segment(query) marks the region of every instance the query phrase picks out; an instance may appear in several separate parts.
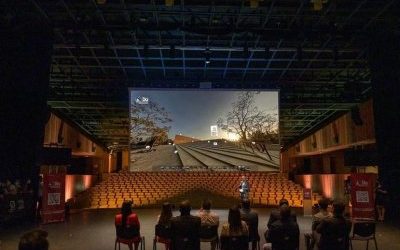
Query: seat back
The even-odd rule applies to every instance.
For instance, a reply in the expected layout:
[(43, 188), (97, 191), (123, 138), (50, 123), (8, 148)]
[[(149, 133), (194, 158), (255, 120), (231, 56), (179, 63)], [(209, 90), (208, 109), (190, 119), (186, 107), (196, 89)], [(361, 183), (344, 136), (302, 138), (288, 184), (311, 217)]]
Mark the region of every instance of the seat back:
[(221, 250), (247, 250), (248, 248), (249, 237), (245, 235), (241, 236), (221, 236), (220, 238), (221, 246)]
[(260, 239), (260, 237), (258, 231), (258, 225), (257, 225), (246, 218), (244, 217), (241, 219), (244, 220), (246, 223), (248, 227), (249, 233), (249, 241), (259, 241)]
[(375, 234), (376, 224), (374, 221), (355, 221), (353, 225), (353, 237), (356, 236), (364, 237), (366, 238), (370, 237), (374, 237)]
[(115, 225), (116, 229), (116, 234), (118, 238), (127, 239), (132, 239), (136, 237), (140, 236), (139, 227), (135, 226), (127, 226), (123, 227), (122, 225)]
[(278, 249), (298, 249), (299, 245), (299, 238), (286, 233), (282, 233), (281, 236), (282, 237), (277, 238), (272, 244), (273, 248), (277, 246), (280, 248)]
[(199, 249), (199, 242), (198, 242), (193, 239), (181, 236), (175, 236), (173, 240), (173, 249), (178, 250), (190, 250)]
[(203, 239), (209, 239), (213, 238), (218, 237), (218, 225), (201, 225), (200, 234), (200, 238)]
[(161, 237), (167, 239), (171, 239), (172, 235), (171, 226), (169, 225), (161, 224), (157, 224), (155, 227), (155, 235), (159, 237)]

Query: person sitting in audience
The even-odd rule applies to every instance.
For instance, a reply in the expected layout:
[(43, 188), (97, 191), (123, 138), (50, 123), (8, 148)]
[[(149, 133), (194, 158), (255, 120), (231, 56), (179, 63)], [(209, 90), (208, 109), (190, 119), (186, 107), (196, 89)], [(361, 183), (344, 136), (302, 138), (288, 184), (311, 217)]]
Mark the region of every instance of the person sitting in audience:
[(343, 215), (345, 208), (344, 203), (337, 201), (333, 203), (333, 216), (323, 219), (320, 223), (316, 228), (316, 232), (318, 232), (321, 236), (318, 245), (318, 249), (323, 250), (331, 250), (348, 249), (349, 235), (351, 228), (351, 222), (344, 217)]
[[(278, 209), (274, 209), (271, 211), (267, 225), (267, 229), (264, 233), (264, 237), (268, 243), (268, 237), (267, 237), (269, 232), (268, 232), (272, 224), (276, 221), (280, 219), (280, 208), (284, 206), (289, 207), (289, 203), (288, 200), (284, 199), (281, 199), (279, 202), (279, 207)], [(295, 213), (296, 212), (291, 211), (291, 215), (290, 217), (292, 220), (293, 221), (297, 223), (297, 217)]]
[[(268, 228), (276, 221), (280, 219), (280, 209), (282, 206), (286, 206), (289, 207), (289, 203), (288, 200), (284, 199), (281, 199), (279, 202), (279, 208), (277, 209), (273, 209), (271, 212), (267, 225)], [(297, 222), (297, 217), (295, 212), (293, 211), (291, 211), (291, 213), (290, 218), (295, 222)]]
[(33, 193), (33, 188), (32, 183), (30, 179), (27, 179), (27, 180), (23, 188), (23, 192), (28, 193)]
[(179, 208), (180, 212), (180, 216), (174, 217), (171, 220), (171, 225), (173, 244), (173, 250), (200, 250), (200, 238), (201, 220), (198, 216), (193, 216), (190, 214), (191, 208), (190, 201), (186, 200), (181, 203)]
[(170, 226), (172, 217), (172, 206), (169, 202), (165, 202), (164, 204), (163, 202), (161, 213), (162, 214), (158, 215), (157, 222), (157, 224), (160, 224)]
[[(247, 249), (249, 232), (246, 222), (242, 221), (240, 212), (239, 207), (235, 205), (229, 209), (228, 218), (228, 222), (222, 225), (220, 236), (221, 238), (221, 249), (226, 250), (224, 249), (231, 250), (236, 250)], [(224, 243), (223, 238), (227, 238), (229, 237), (247, 237), (246, 240), (245, 244), (246, 248), (245, 248), (240, 245), (236, 245), (236, 247), (234, 248), (229, 248), (232, 246), (225, 246)]]
[(157, 241), (165, 244), (166, 248), (166, 250), (169, 250), (171, 246), (171, 240), (172, 236), (171, 231), (172, 208), (172, 206), (169, 202), (165, 202), (162, 206), (161, 214), (159, 215), (158, 215), (156, 228), (155, 229), (155, 234), (157, 238)]
[(19, 179), (16, 179), (14, 183), (17, 193), (20, 193), (22, 191), (22, 187), (21, 182)]
[(24, 234), (20, 239), (18, 247), (19, 250), (48, 250), (49, 248), (49, 243), (47, 239), (48, 233), (43, 230), (38, 229), (31, 231)]
[[(211, 211), (211, 202), (209, 199), (205, 199), (202, 204), (202, 206), (197, 215), (201, 220), (201, 226), (214, 226), (218, 227), (219, 225), (219, 217), (216, 213)], [(216, 242), (218, 241), (211, 241), (211, 248), (212, 250), (216, 249)]]
[(247, 199), (243, 199), (241, 205), (242, 205), (241, 212), (241, 219), (246, 222), (247, 225), (249, 230), (249, 239), (252, 243), (252, 250), (256, 249), (257, 245), (257, 244), (260, 239), (258, 232), (258, 214), (250, 209), (250, 201)]
[[(137, 214), (132, 212), (133, 201), (124, 201), (122, 205), (121, 212), (121, 213), (116, 215), (115, 218), (115, 224), (117, 231), (117, 235), (119, 238), (126, 239), (130, 239), (138, 237), (140, 237), (140, 223)], [(135, 243), (135, 250), (137, 250), (138, 249), (139, 241)]]
[[(269, 230), (267, 237), (267, 241), (272, 243), (272, 250), (295, 250), (299, 249), (299, 236), (300, 232), (299, 227), (296, 221), (291, 218), (291, 209), (287, 206), (280, 206), (280, 218), (272, 223)], [(266, 245), (264, 245), (264, 249), (267, 249)]]
[(310, 240), (308, 241), (308, 247), (309, 249), (313, 249), (316, 242), (318, 244), (320, 237), (319, 233), (315, 231), (317, 226), (321, 223), (322, 220), (332, 217), (332, 213), (328, 211), (328, 207), (331, 203), (330, 199), (326, 198), (325, 198), (318, 200), (318, 204), (319, 212), (313, 215), (312, 228), (312, 233), (310, 234), (305, 234), (306, 239)]

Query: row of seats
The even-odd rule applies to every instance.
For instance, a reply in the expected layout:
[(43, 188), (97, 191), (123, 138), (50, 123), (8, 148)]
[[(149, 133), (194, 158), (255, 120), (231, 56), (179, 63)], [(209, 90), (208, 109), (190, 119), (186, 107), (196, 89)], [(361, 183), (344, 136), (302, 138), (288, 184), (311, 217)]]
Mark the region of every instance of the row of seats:
[[(91, 208), (119, 208), (124, 200), (133, 200), (135, 205), (141, 207), (145, 206), (158, 205), (164, 201), (189, 192), (195, 190), (204, 190), (219, 195), (235, 198), (239, 198), (238, 188), (240, 181), (242, 175), (246, 175), (250, 184), (250, 190), (249, 198), (254, 205), (259, 205), (276, 206), (280, 199), (284, 198), (288, 200), (291, 206), (298, 207), (302, 207), (303, 194), (303, 190), (301, 186), (290, 181), (284, 176), (278, 173), (256, 172), (248, 172), (244, 173), (232, 172), (134, 172), (128, 173), (115, 173), (106, 175), (103, 181), (98, 184), (89, 191)], [(321, 196), (315, 193), (312, 198), (315, 203)]]

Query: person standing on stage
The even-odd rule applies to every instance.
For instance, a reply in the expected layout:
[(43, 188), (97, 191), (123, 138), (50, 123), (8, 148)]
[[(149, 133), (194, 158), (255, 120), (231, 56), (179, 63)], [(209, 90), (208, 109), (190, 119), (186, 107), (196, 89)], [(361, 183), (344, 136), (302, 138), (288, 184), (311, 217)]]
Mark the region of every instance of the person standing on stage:
[(240, 183), (239, 189), (241, 200), (243, 200), (248, 199), (248, 195), (250, 191), (250, 189), (248, 181), (246, 177), (247, 176), (242, 176), (242, 179)]

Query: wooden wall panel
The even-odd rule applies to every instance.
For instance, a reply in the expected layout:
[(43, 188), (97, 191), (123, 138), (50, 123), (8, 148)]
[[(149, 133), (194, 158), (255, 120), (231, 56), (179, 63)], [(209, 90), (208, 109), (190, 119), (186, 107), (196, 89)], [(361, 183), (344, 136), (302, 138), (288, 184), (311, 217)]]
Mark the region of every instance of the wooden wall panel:
[[(282, 153), (282, 157), (284, 158), (288, 157), (289, 159), (282, 159), (282, 169), (290, 169), (299, 165), (301, 165), (304, 157), (313, 157), (315, 158), (323, 154), (329, 155), (335, 158), (336, 172), (345, 172), (344, 166), (343, 153), (345, 149), (357, 146), (375, 144), (374, 120), (373, 111), (373, 100), (371, 99), (366, 102), (358, 105), (360, 117), (363, 122), (363, 125), (356, 125), (352, 118), (351, 112), (349, 112), (307, 137), (294, 146), (288, 148)], [(312, 159), (313, 166), (313, 170), (328, 169), (325, 165), (320, 167), (314, 166), (319, 162), (328, 162), (327, 158), (322, 161), (318, 159)], [(289, 158), (298, 158), (301, 160), (292, 160)]]
[[(111, 172), (115, 171), (116, 167), (115, 161), (113, 155), (110, 160), (108, 152), (99, 145), (95, 143), (88, 138), (79, 131), (66, 123), (62, 124), (63, 122), (60, 118), (53, 114), (51, 116), (45, 127), (44, 144), (51, 146), (61, 146), (71, 148), (72, 152), (72, 156), (77, 157), (82, 157), (84, 156), (93, 158), (93, 165), (97, 165), (96, 168), (101, 172)], [(62, 143), (58, 143), (58, 133), (62, 125), (61, 135), (63, 139)]]

